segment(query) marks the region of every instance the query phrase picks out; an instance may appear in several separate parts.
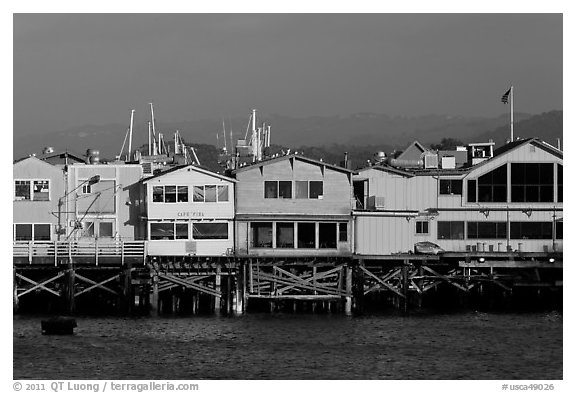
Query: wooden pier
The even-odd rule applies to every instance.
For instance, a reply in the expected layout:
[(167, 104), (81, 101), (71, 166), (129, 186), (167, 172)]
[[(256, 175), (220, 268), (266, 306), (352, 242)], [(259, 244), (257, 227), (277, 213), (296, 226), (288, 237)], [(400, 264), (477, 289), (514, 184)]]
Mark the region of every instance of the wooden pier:
[(466, 305), (472, 300), (489, 306), (513, 299), (516, 294), (540, 296), (547, 293), (560, 300), (563, 282), (562, 253), (509, 253), (505, 252), (445, 253), (440, 256), (430, 255), (400, 254), (384, 256), (308, 257), (258, 257), (242, 256), (198, 257), (150, 257), (146, 255), (144, 242), (73, 243), (53, 242), (15, 242), (13, 262), (14, 310), (21, 308), (54, 313), (90, 313), (97, 309), (105, 313), (132, 314), (180, 314), (221, 313), (227, 315), (238, 315), (248, 311), (283, 312), (325, 312), (360, 313), (371, 310), (395, 309), (405, 313), (422, 308), (441, 306), (446, 303)]

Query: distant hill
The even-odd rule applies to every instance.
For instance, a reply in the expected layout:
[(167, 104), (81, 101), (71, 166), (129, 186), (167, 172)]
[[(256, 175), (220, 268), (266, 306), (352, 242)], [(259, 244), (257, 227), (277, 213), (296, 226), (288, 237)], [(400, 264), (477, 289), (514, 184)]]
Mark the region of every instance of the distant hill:
[[(334, 116), (296, 118), (279, 115), (272, 115), (259, 118), (259, 123), (263, 121), (270, 125), (272, 130), (272, 143), (280, 148), (302, 151), (308, 156), (314, 158), (323, 158), (326, 162), (337, 163), (343, 160), (343, 155), (346, 150), (354, 165), (362, 165), (378, 151), (390, 152), (395, 149), (401, 150), (415, 139), (426, 145), (440, 142), (441, 138), (453, 138), (468, 142), (479, 142), (493, 139), (499, 144), (504, 143), (508, 135), (508, 115), (491, 118), (432, 115), (414, 117), (392, 116), (369, 113), (358, 113), (346, 117)], [(50, 146), (59, 151), (67, 149), (82, 154), (89, 148), (100, 150), (102, 158), (112, 159), (120, 153), (126, 132), (126, 125), (113, 124), (101, 126), (84, 126), (53, 133), (46, 133), (38, 136), (20, 135), (15, 130), (13, 150), (14, 158), (40, 153), (43, 147)], [(195, 120), (175, 123), (159, 123), (156, 129), (164, 133), (166, 141), (170, 141), (174, 130), (179, 130), (184, 140), (196, 147), (202, 163), (216, 164), (216, 133), (222, 134), (222, 120)], [(515, 112), (515, 136), (537, 136), (555, 145), (556, 138), (562, 136), (562, 111), (553, 111), (534, 116)], [(248, 117), (226, 120), (226, 129), (234, 129), (234, 140), (244, 138), (248, 121)], [(147, 125), (137, 123), (134, 128), (133, 147), (147, 143)]]

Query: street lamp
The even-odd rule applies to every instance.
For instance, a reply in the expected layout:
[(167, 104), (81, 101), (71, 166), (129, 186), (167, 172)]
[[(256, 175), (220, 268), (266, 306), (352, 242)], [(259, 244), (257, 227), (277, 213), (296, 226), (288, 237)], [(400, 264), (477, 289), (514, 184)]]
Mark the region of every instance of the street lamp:
[(87, 184), (92, 185), (100, 182), (100, 175), (96, 175), (82, 182), (76, 187), (72, 190), (68, 192), (63, 196), (59, 198), (58, 203), (58, 229), (57, 233), (58, 237), (59, 242), (63, 233), (63, 228), (61, 222), (62, 206), (67, 197), (81, 187)]

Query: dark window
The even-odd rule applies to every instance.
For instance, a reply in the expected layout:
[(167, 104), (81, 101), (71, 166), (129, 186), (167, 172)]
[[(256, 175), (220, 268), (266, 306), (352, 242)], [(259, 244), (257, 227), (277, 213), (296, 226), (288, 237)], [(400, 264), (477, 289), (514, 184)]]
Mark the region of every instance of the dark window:
[(150, 240), (174, 240), (174, 222), (168, 223), (150, 223)]
[(177, 201), (180, 202), (188, 202), (188, 187), (186, 186), (178, 186), (177, 189)]
[(15, 224), (15, 240), (18, 241), (29, 241), (33, 240), (32, 235), (32, 224)]
[(251, 223), (252, 233), (252, 246), (256, 248), (272, 248), (272, 222), (257, 222)]
[(510, 235), (511, 239), (552, 239), (552, 222), (510, 222)]
[(322, 199), (323, 195), (323, 182), (321, 181), (310, 181), (309, 189), (310, 195), (310, 199)]
[(464, 239), (464, 222), (460, 221), (438, 221), (438, 239)]
[(175, 235), (176, 239), (188, 239), (188, 223), (176, 223), (175, 226)]
[(99, 237), (113, 237), (113, 223), (111, 222), (100, 222), (99, 225)]
[(264, 186), (264, 197), (269, 199), (272, 198), (278, 198), (278, 182), (276, 181), (265, 181)]
[(443, 195), (461, 195), (462, 193), (462, 180), (448, 179), (441, 179), (440, 182), (440, 194)]
[(419, 234), (428, 234), (429, 232), (429, 225), (428, 221), (416, 221), (416, 233)]
[(296, 181), (295, 184), (296, 198), (299, 199), (308, 199), (309, 195), (308, 188), (308, 181)]
[(198, 240), (215, 239), (228, 239), (228, 223), (193, 223), (193, 238)]
[(15, 180), (15, 200), (29, 200), (31, 199), (30, 190), (30, 181), (24, 180)]
[(557, 201), (559, 202), (563, 202), (563, 165), (558, 164), (557, 169), (557, 178), (558, 176), (557, 185)]
[(556, 224), (556, 234), (555, 232), (556, 239), (563, 239), (563, 222), (561, 221), (557, 221)]
[(319, 223), (319, 248), (337, 248), (337, 228), (336, 223)]
[(165, 194), (164, 198), (165, 198), (164, 202), (167, 203), (175, 203), (177, 199), (176, 188), (176, 186), (165, 186)]
[(315, 248), (315, 223), (298, 223), (298, 248)]
[(475, 202), (477, 201), (476, 194), (476, 180), (467, 180), (467, 201), (470, 202)]
[(49, 224), (34, 224), (34, 240), (37, 241), (48, 241), (51, 239), (51, 235), (50, 231), (51, 229), (51, 225)]
[(279, 181), (278, 191), (279, 197), (280, 198), (291, 199), (292, 197), (292, 182), (290, 181)]
[(205, 188), (205, 202), (216, 202), (217, 200), (217, 190), (215, 185), (206, 185)]
[(276, 223), (276, 248), (294, 248), (294, 223)]
[(467, 222), (467, 239), (506, 239), (506, 222)]
[(478, 202), (506, 202), (507, 198), (507, 165), (503, 165), (483, 175), (478, 178)]
[(347, 242), (348, 240), (348, 224), (344, 222), (340, 223), (339, 224), (339, 241), (342, 242)]
[(511, 163), (511, 202), (553, 202), (554, 198), (553, 193), (553, 163)]
[(228, 185), (224, 185), (222, 186), (218, 186), (218, 202), (224, 202), (229, 201), (228, 190)]
[(193, 202), (204, 202), (204, 186), (193, 186)]

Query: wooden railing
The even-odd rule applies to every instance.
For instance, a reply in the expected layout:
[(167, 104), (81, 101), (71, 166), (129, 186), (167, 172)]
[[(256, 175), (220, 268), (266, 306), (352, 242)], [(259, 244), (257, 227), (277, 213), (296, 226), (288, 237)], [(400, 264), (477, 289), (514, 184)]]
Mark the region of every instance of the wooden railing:
[(40, 260), (44, 261), (53, 260), (55, 264), (64, 261), (72, 261), (81, 259), (92, 261), (96, 264), (103, 260), (113, 260), (123, 264), (127, 258), (132, 260), (137, 259), (141, 259), (144, 263), (146, 254), (145, 241), (113, 241), (75, 241), (71, 242), (65, 241), (17, 241), (13, 242), (13, 257), (20, 259), (26, 258), (31, 265), (36, 260)]

